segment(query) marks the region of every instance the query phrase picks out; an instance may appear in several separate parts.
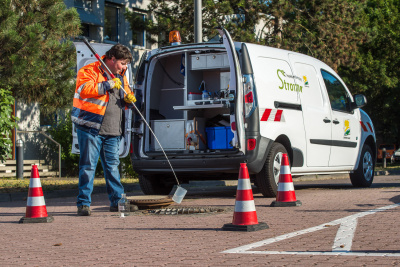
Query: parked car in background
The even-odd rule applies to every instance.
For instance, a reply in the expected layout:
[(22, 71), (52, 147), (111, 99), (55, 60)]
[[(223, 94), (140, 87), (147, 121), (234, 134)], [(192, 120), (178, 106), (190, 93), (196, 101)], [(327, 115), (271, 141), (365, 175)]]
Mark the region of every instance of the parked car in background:
[(394, 157), (395, 161), (400, 161), (400, 148), (398, 149), (394, 152)]
[(395, 159), (394, 157), (395, 149), (396, 151), (396, 146), (393, 144), (380, 144), (378, 148), (378, 155), (377, 157), (378, 161), (382, 161), (382, 149), (385, 148), (386, 150), (386, 160), (389, 160), (393, 163)]

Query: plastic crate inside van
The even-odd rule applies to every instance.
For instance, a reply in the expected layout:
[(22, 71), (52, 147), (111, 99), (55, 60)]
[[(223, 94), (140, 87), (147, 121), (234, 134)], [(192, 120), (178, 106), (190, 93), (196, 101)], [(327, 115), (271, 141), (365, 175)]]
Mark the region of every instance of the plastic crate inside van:
[(209, 149), (229, 149), (234, 148), (228, 143), (233, 139), (234, 135), (231, 130), (231, 126), (224, 126), (222, 127), (208, 127), (206, 128), (207, 140), (207, 144)]

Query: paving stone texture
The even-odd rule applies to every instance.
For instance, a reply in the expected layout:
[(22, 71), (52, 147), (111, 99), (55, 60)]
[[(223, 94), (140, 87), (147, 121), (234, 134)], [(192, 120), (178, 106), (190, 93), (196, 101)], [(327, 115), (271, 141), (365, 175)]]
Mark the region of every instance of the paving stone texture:
[[(271, 228), (255, 232), (233, 232), (220, 230), (223, 225), (232, 222), (236, 188), (231, 186), (207, 188), (189, 188), (189, 192), (180, 206), (191, 206), (224, 207), (226, 212), (185, 215), (155, 215), (136, 212), (124, 218), (108, 211), (108, 202), (106, 194), (93, 194), (92, 217), (76, 217), (76, 196), (46, 199), (47, 212), (55, 218), (53, 223), (21, 224), (17, 222), (25, 215), (26, 201), (0, 202), (0, 266), (7, 266), (257, 266), (391, 266), (400, 265), (400, 253), (400, 227), (399, 218), (400, 206), (358, 218), (351, 248), (351, 252), (360, 252), (363, 256), (351, 255), (317, 255), (305, 254), (300, 252), (331, 252), (333, 243), (340, 225), (329, 226), (328, 223), (347, 216), (395, 204), (400, 202), (400, 176), (375, 177), (373, 188), (363, 189), (352, 188), (348, 180), (326, 180), (319, 182), (304, 181), (295, 184), (296, 196), (304, 205), (297, 207), (269, 207), (274, 199), (265, 198), (254, 190), (254, 198), (259, 222), (266, 222)], [(283, 252), (298, 252), (293, 255), (284, 254), (228, 253), (224, 251), (316, 226), (327, 223), (326, 229), (294, 237), (252, 249), (256, 252), (274, 251)], [(368, 253), (386, 253), (393, 256), (368, 256)], [(128, 196), (142, 193), (133, 190)]]

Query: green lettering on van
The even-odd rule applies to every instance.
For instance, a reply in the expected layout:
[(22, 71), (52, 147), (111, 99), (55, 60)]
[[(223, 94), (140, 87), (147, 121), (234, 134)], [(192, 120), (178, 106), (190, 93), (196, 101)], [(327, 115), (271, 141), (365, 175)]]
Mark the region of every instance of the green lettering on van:
[(280, 80), (281, 80), (282, 84), (283, 85), (279, 87), (279, 89), (283, 89), (284, 87), (285, 82), (282, 80), (279, 74), (281, 72), (284, 77), (285, 75), (285, 74), (283, 70), (279, 70), (278, 68), (277, 73), (277, 75)]
[(279, 86), (279, 89), (283, 89), (293, 91), (302, 93), (302, 86), (297, 85), (299, 84), (290, 83), (286, 82), (287, 81), (283, 79), (285, 78), (281, 78), (281, 75), (283, 75), (283, 77), (286, 77), (286, 75), (284, 71), (279, 69), (277, 69), (277, 75), (279, 79), (281, 82), (281, 86)]

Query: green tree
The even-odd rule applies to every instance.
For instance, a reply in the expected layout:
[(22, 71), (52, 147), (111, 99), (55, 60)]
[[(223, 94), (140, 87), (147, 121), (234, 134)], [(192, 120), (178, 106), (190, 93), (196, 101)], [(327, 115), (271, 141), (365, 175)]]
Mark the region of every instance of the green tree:
[(267, 28), (272, 29), (267, 35), (265, 39), (265, 44), (306, 54), (319, 59), (327, 64), (337, 71), (340, 65), (344, 65), (357, 68), (357, 61), (358, 45), (362, 44), (367, 37), (366, 30), (364, 26), (366, 21), (365, 13), (363, 8), (365, 4), (365, 0), (337, 0), (333, 1), (311, 0), (293, 0), (289, 1), (281, 0), (271, 0), (267, 5), (267, 14), (272, 15), (266, 20)]
[(62, 0), (43, 0), (31, 1), (9, 0), (0, 0), (0, 84), (11, 90), (14, 98), (29, 103), (38, 101), (41, 105), (41, 111), (53, 112), (58, 108), (70, 103), (74, 90), (74, 85), (72, 80), (75, 75), (75, 50), (69, 38), (79, 35), (80, 29), (80, 20), (76, 9), (67, 9)]
[(11, 131), (16, 125), (16, 118), (12, 114), (12, 106), (14, 102), (14, 98), (12, 96), (10, 91), (2, 88), (0, 88), (0, 134), (1, 132), (0, 139), (0, 162), (4, 161), (11, 156), (11, 150), (12, 142), (10, 137), (11, 135)]
[[(225, 1), (203, 0), (202, 4), (203, 8), (202, 10), (203, 20), (202, 27), (203, 40), (209, 40), (219, 33), (214, 29), (219, 26), (225, 27), (230, 33), (233, 39), (240, 41), (257, 42), (255, 30), (255, 26), (263, 16), (263, 12), (265, 9), (264, 1), (247, 1), (241, 0)], [(145, 21), (133, 12), (127, 11), (126, 14), (127, 19), (130, 23), (132, 29), (141, 30), (145, 30), (150, 34), (157, 37), (150, 40), (154, 43), (157, 42), (159, 46), (163, 46), (168, 45), (168, 33), (173, 30), (178, 30), (181, 35), (183, 43), (194, 43), (194, 0), (178, 0), (172, 1), (156, 0), (152, 0), (148, 7), (154, 17)]]
[(373, 120), (376, 132), (381, 142), (395, 143), (400, 144), (400, 123), (399, 119), (400, 109), (399, 103), (400, 97), (400, 59), (397, 54), (400, 49), (400, 2), (393, 0), (368, 0), (367, 4), (364, 11), (368, 19), (365, 27), (367, 28), (369, 39), (367, 40), (358, 47), (359, 54), (358, 59), (359, 69), (353, 69), (343, 65), (339, 70), (345, 81), (355, 91), (366, 95), (369, 103), (365, 108)]

